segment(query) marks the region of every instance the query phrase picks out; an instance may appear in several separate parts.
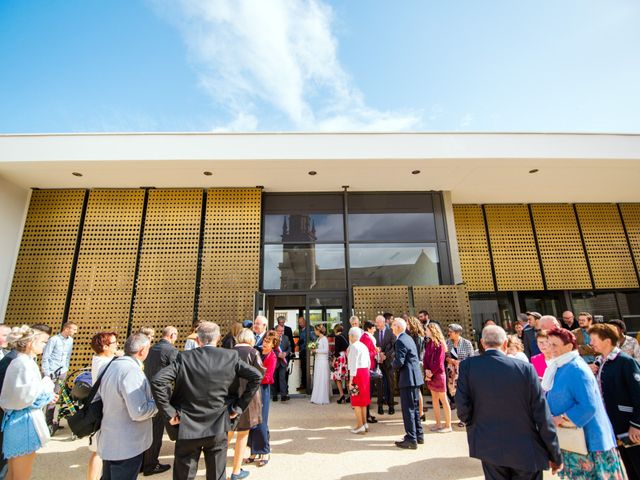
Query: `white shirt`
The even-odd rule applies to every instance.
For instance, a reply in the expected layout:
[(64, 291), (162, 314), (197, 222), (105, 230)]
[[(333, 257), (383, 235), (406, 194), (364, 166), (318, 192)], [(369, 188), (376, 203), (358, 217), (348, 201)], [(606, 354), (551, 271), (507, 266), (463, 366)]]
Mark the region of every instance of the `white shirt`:
[(512, 355), (507, 355), (510, 357), (524, 362), (529, 363), (529, 360), (526, 355), (522, 352), (519, 351)]
[(370, 369), (370, 363), (369, 350), (364, 344), (358, 341), (351, 344), (348, 353), (348, 367), (350, 374), (352, 378), (356, 375), (358, 369), (363, 368)]
[(94, 355), (92, 359), (91, 376), (92, 374), (92, 384), (95, 384), (96, 380), (97, 380), (101, 370), (106, 365), (111, 361), (113, 357), (108, 357), (104, 356)]

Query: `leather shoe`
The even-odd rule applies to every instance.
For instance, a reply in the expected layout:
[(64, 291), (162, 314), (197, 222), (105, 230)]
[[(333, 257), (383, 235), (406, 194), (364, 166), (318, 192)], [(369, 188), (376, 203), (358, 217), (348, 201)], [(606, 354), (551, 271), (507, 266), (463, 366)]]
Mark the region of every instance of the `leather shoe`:
[(396, 441), (395, 444), (398, 448), (407, 449), (411, 449), (416, 450), (417, 448), (417, 444), (415, 443), (404, 440), (405, 441)]
[(384, 414), (384, 410), (382, 405), (379, 405), (378, 408), (378, 412), (377, 410), (378, 415), (382, 415)]
[(388, 414), (391, 415), (395, 414), (395, 410), (393, 406), (390, 406), (389, 409)]
[(418, 438), (417, 440), (417, 444), (424, 444), (424, 438)]
[(288, 401), (291, 398), (288, 395), (286, 396), (282, 396), (281, 401), (284, 402)]
[(378, 421), (375, 417), (371, 416), (367, 418), (367, 423), (371, 423), (373, 424), (378, 423)]
[(148, 471), (144, 471), (143, 474), (145, 476), (150, 476), (155, 474), (159, 474), (168, 471), (171, 467), (171, 465), (167, 464), (162, 464), (158, 463), (153, 469), (153, 470)]

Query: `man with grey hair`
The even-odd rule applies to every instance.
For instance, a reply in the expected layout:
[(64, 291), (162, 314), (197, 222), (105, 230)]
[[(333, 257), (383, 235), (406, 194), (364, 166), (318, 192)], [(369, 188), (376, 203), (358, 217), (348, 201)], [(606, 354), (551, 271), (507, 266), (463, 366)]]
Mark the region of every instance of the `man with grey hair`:
[(267, 327), (268, 322), (266, 317), (260, 315), (255, 318), (253, 325), (253, 329), (255, 336), (255, 341), (254, 348), (258, 350), (262, 354), (262, 345), (264, 337), (266, 333)]
[(540, 330), (550, 330), (554, 328), (561, 328), (561, 324), (556, 318), (555, 316), (549, 315), (544, 315), (539, 319), (538, 324)]
[(470, 456), (481, 460), (485, 478), (493, 480), (512, 479), (541, 480), (543, 471), (550, 467), (553, 473), (562, 468), (562, 459), (555, 427), (535, 369), (528, 363), (516, 360), (506, 355), (507, 334), (500, 326), (488, 326), (483, 329), (481, 341), (485, 349), (484, 354), (466, 359), (460, 365), (456, 396), (458, 418), (466, 424)]
[(134, 480), (142, 467), (143, 453), (152, 445), (152, 417), (158, 412), (150, 388), (149, 383), (142, 369), (143, 362), (147, 357), (150, 347), (150, 340), (145, 334), (135, 333), (127, 339), (124, 347), (125, 355), (115, 359), (103, 369), (102, 379), (97, 392), (103, 403), (103, 417), (100, 430), (100, 440), (96, 451), (103, 460), (103, 480)]
[(416, 449), (418, 444), (424, 443), (424, 434), (421, 419), (419, 389), (425, 383), (420, 368), (420, 361), (415, 342), (406, 332), (407, 324), (402, 318), (395, 318), (390, 327), (396, 337), (395, 347), (395, 357), (392, 363), (393, 368), (398, 370), (398, 383), (405, 434), (403, 440), (395, 442), (397, 447), (405, 449)]
[[(236, 349), (215, 348), (221, 335), (217, 324), (210, 322), (202, 322), (197, 329), (197, 348), (181, 353), (176, 360), (156, 374), (152, 380), (152, 389), (160, 410), (173, 427), (169, 431), (171, 437), (176, 437), (173, 478), (177, 480), (192, 479), (196, 476), (200, 454), (204, 453), (207, 470), (206, 479), (224, 480), (225, 476), (227, 444), (227, 433), (231, 427), (231, 422), (247, 408), (262, 379), (261, 373), (241, 360)], [(248, 381), (242, 396), (237, 397), (237, 385), (240, 378)]]
[[(144, 373), (149, 381), (163, 368), (169, 365), (176, 359), (178, 352), (174, 345), (178, 337), (178, 331), (176, 327), (172, 326), (166, 326), (162, 332), (162, 337), (155, 345), (150, 348), (149, 353), (144, 364)], [(162, 439), (164, 431), (165, 418), (160, 414), (153, 417), (153, 438), (152, 445), (145, 451), (143, 459), (143, 474), (147, 476), (164, 472), (170, 469), (170, 464), (159, 464), (159, 455), (162, 444)]]

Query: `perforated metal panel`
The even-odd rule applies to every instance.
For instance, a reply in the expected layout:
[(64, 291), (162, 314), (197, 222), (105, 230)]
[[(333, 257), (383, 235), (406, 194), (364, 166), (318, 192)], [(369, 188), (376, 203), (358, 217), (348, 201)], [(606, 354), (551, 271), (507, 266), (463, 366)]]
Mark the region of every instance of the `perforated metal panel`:
[(179, 345), (190, 334), (193, 320), (202, 204), (203, 190), (164, 189), (166, 190), (150, 190), (148, 199), (134, 308), (132, 332), (144, 325), (154, 327), (158, 335), (165, 326), (174, 325), (179, 329)]
[(374, 321), (376, 316), (383, 313), (388, 312), (398, 316), (405, 312), (409, 312), (409, 291), (407, 286), (353, 286), (353, 297), (355, 314), (363, 321), (367, 320)]
[(592, 289), (591, 280), (578, 225), (572, 205), (566, 204), (540, 204), (538, 205), (531, 205), (531, 209), (546, 283), (549, 290), (575, 289)]
[(61, 325), (63, 317), (85, 194), (85, 190), (36, 190), (32, 194), (16, 265), (5, 318), (6, 323), (12, 325), (39, 323), (47, 323), (56, 332)]
[(259, 285), (261, 207), (261, 189), (212, 189), (207, 191), (207, 205), (199, 303), (199, 320), (214, 321), (225, 329), (234, 321), (252, 318), (254, 297)]
[(485, 211), (498, 291), (523, 290), (540, 290), (544, 289), (541, 271), (528, 209), (526, 205), (506, 205), (485, 205)]
[(440, 286), (413, 286), (413, 294), (414, 304), (416, 312), (423, 309), (428, 310), (430, 319), (439, 321), (444, 330), (450, 323), (459, 323), (465, 330), (465, 336), (471, 339), (472, 329), (472, 320), (470, 307), (468, 290), (466, 285), (444, 285)]
[(83, 230), (69, 315), (69, 319), (78, 324), (79, 328), (74, 344), (73, 366), (80, 366), (89, 363), (93, 352), (90, 348), (90, 340), (95, 333), (102, 331), (115, 331), (124, 340), (127, 332), (144, 199), (144, 190), (94, 190), (90, 192)]
[(595, 285), (595, 288), (638, 288), (638, 282), (621, 219), (616, 204), (577, 204), (576, 209), (581, 227)]
[[(626, 229), (630, 246), (635, 259), (636, 266), (639, 270), (640, 268), (640, 204), (620, 204), (620, 209)], [(638, 273), (640, 275), (640, 269)]]
[(470, 291), (479, 292), (494, 291), (494, 286), (491, 263), (482, 208), (478, 205), (455, 205), (453, 206), (460, 261), (463, 279)]

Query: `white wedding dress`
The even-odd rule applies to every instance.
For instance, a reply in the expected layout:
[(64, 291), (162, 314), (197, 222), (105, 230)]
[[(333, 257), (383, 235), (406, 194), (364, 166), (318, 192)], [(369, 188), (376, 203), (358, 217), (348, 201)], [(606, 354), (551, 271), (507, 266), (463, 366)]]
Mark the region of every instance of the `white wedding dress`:
[(330, 404), (330, 371), (328, 354), (329, 356), (329, 346), (327, 337), (324, 336), (318, 340), (315, 358), (314, 368), (313, 389), (311, 399), (311, 403), (318, 404)]

